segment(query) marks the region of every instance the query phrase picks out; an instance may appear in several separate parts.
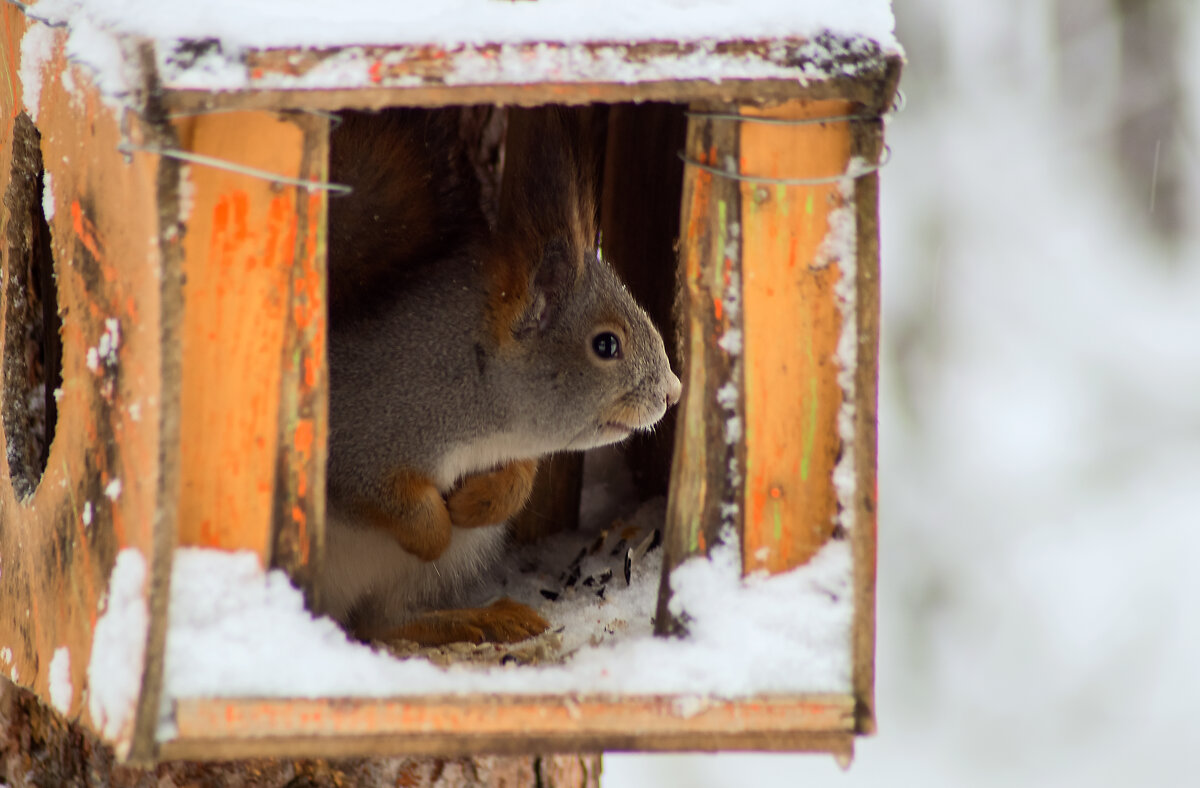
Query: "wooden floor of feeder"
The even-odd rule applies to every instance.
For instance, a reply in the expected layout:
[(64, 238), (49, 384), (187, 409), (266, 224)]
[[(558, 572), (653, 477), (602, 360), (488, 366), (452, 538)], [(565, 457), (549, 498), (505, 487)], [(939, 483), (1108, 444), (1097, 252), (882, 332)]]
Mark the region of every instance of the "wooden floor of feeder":
[(517, 754), (638, 750), (736, 750), (819, 751), (851, 756), (855, 729), (853, 697), (831, 695), (791, 698), (770, 697), (732, 701), (706, 701), (694, 698), (632, 696), (596, 698), (549, 695), (481, 698), (326, 699), (203, 699), (179, 701), (176, 706), (177, 735), (162, 744), (162, 759), (230, 759), (270, 755), (276, 757), (349, 757), (394, 752), (418, 754)]

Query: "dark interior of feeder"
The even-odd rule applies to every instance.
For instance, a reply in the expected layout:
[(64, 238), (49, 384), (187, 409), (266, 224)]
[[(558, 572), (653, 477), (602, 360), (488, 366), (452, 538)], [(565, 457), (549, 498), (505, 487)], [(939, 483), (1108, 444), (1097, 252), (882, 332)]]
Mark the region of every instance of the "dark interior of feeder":
[[(509, 524), (512, 560), (531, 576), (543, 603), (554, 603), (565, 594), (588, 594), (604, 598), (606, 583), (628, 583), (630, 557), (659, 549), (674, 440), (674, 425), (678, 408), (671, 408), (652, 432), (638, 432), (618, 446), (581, 453), (564, 453), (541, 459), (530, 503)], [(596, 202), (602, 252), (662, 334), (674, 373), (683, 378), (677, 316), (678, 281), (676, 265), (683, 169), (678, 153), (684, 148), (686, 129), (685, 106), (664, 103), (573, 106), (567, 111), (585, 113), (596, 133)], [(441, 113), (450, 116), (469, 165), (467, 172), (435, 169), (432, 177), (473, 178), (471, 191), (478, 196), (480, 210), (494, 229), (506, 166), (507, 109), (499, 106), (477, 105), (412, 111)], [(387, 289), (342, 273), (350, 268), (360, 276), (365, 264), (348, 248), (362, 220), (339, 204), (340, 197), (333, 193), (329, 203), (328, 313), (332, 331), (355, 310), (387, 296)], [(396, 228), (393, 236), (384, 231), (370, 243), (393, 244), (399, 251), (381, 265), (404, 266), (406, 260), (438, 255), (442, 237), (426, 233), (423, 247), (412, 242), (410, 228)], [(338, 116), (334, 117), (331, 136), (331, 172), (346, 152), (339, 149)], [(442, 651), (430, 658), (473, 659), (475, 651)], [(647, 501), (658, 514), (634, 516)]]
[(11, 179), (3, 197), (6, 247), (4, 275), (5, 330), (3, 368), (3, 420), (11, 478), (19, 498), (33, 494), (45, 470), (57, 419), (55, 391), (61, 387), (61, 325), (56, 296), (57, 291), (49, 226), (43, 207), (45, 181), (39, 131), (24, 112), (15, 120)]

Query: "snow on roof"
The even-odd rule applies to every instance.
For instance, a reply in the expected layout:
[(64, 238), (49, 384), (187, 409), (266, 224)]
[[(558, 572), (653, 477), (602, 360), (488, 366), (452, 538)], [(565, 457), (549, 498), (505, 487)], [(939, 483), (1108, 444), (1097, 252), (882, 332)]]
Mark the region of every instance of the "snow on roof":
[(870, 38), (886, 49), (895, 48), (891, 0), (539, 0), (518, 2), (495, 0), (241, 0), (40, 0), (34, 9), (40, 16), (86, 18), (106, 31), (167, 41), (217, 39), (234, 48), (301, 48), (391, 44), (492, 44), (537, 42), (639, 41), (799, 37), (810, 38), (823, 31)]
[[(394, 69), (380, 76), (378, 47), (410, 50), (415, 47), (456, 55), (450, 67), (435, 76), (440, 84), (526, 83), (544, 81), (615, 81), (627, 83), (674, 79), (818, 78), (827, 74), (818, 65), (901, 53), (895, 38), (891, 0), (465, 0), (341, 0), (38, 0), (31, 15), (53, 23), (66, 22), (71, 32), (66, 51), (72, 60), (92, 66), (105, 93), (121, 93), (120, 80), (106, 79), (118, 51), (127, 64), (137, 40), (153, 40), (164, 87), (171, 89), (230, 90), (250, 88), (346, 88), (380, 86), (409, 87), (429, 77)], [(247, 57), (250, 52), (280, 50), (337, 51), (331, 56), (264, 74)], [(719, 42), (791, 42), (789, 47), (751, 52), (722, 50)], [(663, 51), (629, 53), (626, 46), (658, 42), (675, 43)], [(803, 41), (813, 45), (797, 52)]]

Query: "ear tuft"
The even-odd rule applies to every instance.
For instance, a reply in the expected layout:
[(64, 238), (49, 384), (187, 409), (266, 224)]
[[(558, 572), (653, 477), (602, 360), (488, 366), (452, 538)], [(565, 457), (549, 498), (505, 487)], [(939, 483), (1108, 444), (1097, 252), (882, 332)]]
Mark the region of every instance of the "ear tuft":
[(560, 237), (551, 240), (544, 246), (541, 257), (534, 266), (531, 278), (529, 305), (514, 326), (514, 334), (520, 337), (535, 331), (541, 333), (552, 327), (559, 318), (577, 279), (577, 270), (567, 241)]

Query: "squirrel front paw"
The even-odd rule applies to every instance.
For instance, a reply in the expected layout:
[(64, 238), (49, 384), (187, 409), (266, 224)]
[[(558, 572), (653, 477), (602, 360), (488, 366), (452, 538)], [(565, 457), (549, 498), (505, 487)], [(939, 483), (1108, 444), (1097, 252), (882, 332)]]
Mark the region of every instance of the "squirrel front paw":
[(493, 471), (467, 477), (448, 497), (449, 518), (455, 527), (477, 527), (505, 522), (519, 512), (527, 503), (532, 491), (537, 467), (537, 460), (511, 462)]
[(387, 489), (388, 501), (382, 505), (375, 503), (361, 503), (354, 508), (362, 518), (392, 535), (404, 550), (424, 561), (431, 561), (439, 557), (450, 544), (452, 534), (450, 513), (443, 498), (431, 479), (415, 472), (402, 469), (392, 475)]

